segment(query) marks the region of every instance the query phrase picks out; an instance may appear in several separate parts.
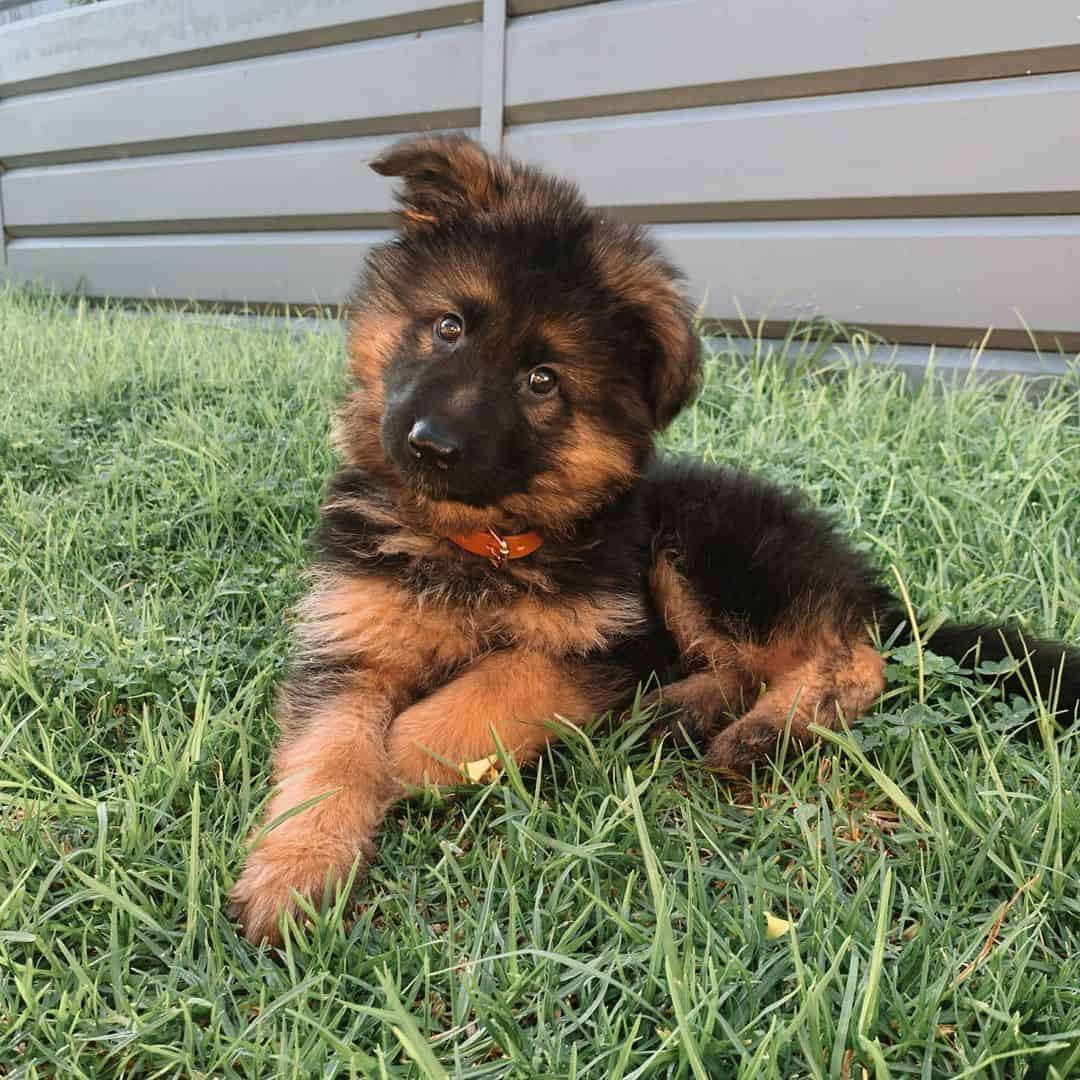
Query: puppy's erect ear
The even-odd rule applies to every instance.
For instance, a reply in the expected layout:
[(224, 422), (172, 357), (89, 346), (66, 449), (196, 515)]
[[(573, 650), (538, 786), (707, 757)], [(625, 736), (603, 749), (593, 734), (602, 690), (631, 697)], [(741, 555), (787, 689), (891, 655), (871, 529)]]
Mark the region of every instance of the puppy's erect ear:
[(398, 194), (406, 229), (420, 230), (468, 217), (491, 208), (506, 191), (508, 178), (506, 166), (490, 155), (475, 142), (463, 135), (441, 137), (423, 136), (399, 141), (369, 164), (380, 175), (404, 178), (404, 185)]

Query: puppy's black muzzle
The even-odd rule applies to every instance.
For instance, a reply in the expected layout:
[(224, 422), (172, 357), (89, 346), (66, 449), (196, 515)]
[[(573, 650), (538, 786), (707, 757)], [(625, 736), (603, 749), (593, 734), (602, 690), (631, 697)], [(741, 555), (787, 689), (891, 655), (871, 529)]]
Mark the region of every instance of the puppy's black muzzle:
[(461, 446), (459, 440), (437, 426), (430, 419), (422, 418), (414, 423), (407, 437), (409, 452), (415, 460), (425, 466), (448, 472), (461, 458)]

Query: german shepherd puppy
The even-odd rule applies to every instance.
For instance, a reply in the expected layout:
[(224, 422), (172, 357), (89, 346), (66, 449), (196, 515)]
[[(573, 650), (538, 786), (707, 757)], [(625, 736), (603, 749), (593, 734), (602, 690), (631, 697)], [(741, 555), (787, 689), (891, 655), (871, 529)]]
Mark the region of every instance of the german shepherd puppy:
[[(811, 742), (812, 726), (853, 722), (884, 689), (883, 664), (870, 630), (889, 635), (905, 624), (904, 611), (870, 565), (798, 496), (742, 473), (656, 457), (654, 439), (693, 397), (700, 375), (700, 346), (678, 275), (641, 230), (590, 211), (573, 186), (520, 163), (491, 156), (465, 137), (423, 137), (399, 143), (371, 165), (378, 173), (403, 179), (400, 233), (369, 256), (348, 326), (352, 389), (340, 411), (335, 441), (344, 465), (328, 487), (309, 594), (301, 605), (298, 656), (278, 703), (283, 736), (274, 756), (275, 789), (260, 833), (231, 895), (232, 907), (250, 940), (280, 941), (279, 916), (296, 910), (294, 891), (317, 903), (349, 874), (357, 857), (370, 861), (383, 817), (394, 802), (423, 784), (456, 784), (503, 748), (522, 764), (535, 759), (565, 723), (579, 724), (629, 703), (640, 684), (657, 676), (662, 703), (700, 743), (708, 767), (741, 775), (774, 754), (782, 737)], [(959, 659), (979, 647), (982, 659), (1023, 658), (1029, 679), (1071, 715), (1080, 695), (1080, 652), (999, 627), (946, 625), (933, 636), (933, 651)]]

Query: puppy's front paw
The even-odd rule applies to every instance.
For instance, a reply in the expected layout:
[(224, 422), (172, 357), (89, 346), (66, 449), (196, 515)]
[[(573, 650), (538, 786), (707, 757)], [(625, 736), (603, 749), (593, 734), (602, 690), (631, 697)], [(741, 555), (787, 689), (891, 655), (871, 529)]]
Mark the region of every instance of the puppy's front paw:
[(296, 895), (304, 896), (318, 907), (347, 877), (357, 853), (344, 851), (338, 846), (274, 838), (272, 834), (250, 853), (244, 868), (229, 897), (229, 913), (240, 925), (245, 936), (254, 944), (266, 941), (273, 946), (281, 945), (281, 918), (287, 913), (295, 917), (299, 911)]

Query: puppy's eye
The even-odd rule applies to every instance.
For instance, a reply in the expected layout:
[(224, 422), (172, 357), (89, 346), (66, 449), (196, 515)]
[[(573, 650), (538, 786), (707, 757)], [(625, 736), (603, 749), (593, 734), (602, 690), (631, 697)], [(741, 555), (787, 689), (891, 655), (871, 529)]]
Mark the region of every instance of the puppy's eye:
[(451, 313), (441, 315), (434, 325), (434, 332), (437, 338), (444, 342), (452, 344), (458, 342), (464, 331), (464, 324), (461, 316)]
[(545, 367), (538, 367), (529, 373), (527, 382), (530, 392), (539, 397), (547, 396), (555, 390), (558, 382), (558, 378), (552, 369)]

